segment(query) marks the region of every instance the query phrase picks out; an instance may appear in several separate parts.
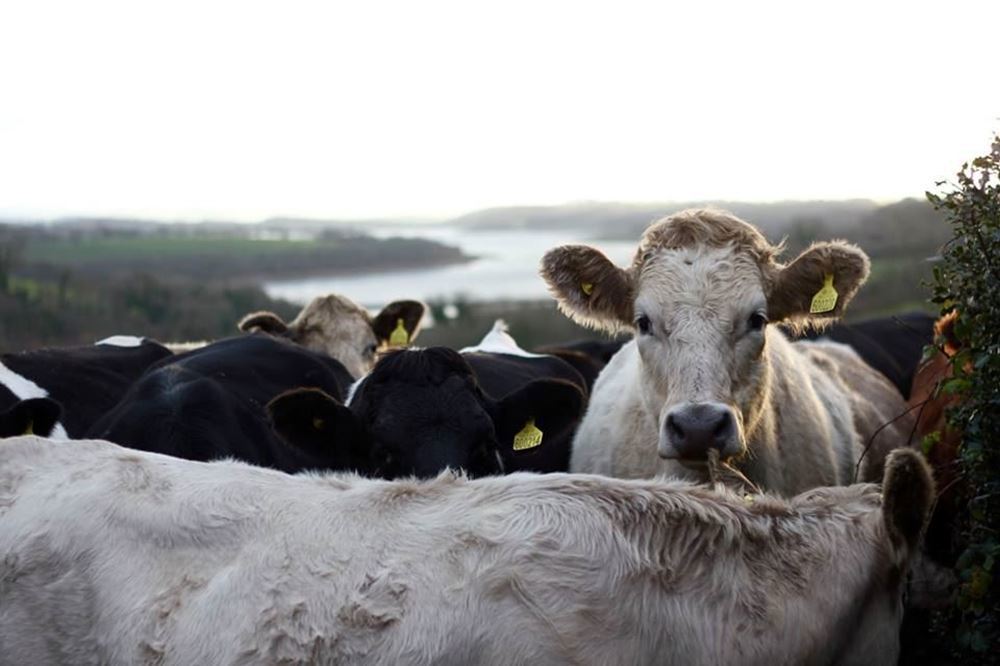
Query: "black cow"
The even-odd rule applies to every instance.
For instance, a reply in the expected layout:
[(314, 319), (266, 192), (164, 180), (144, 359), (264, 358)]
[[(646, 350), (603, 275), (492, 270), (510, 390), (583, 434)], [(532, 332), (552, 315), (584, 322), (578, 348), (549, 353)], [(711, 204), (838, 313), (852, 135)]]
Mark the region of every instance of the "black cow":
[(541, 354), (557, 356), (571, 365), (581, 374), (585, 381), (589, 392), (600, 373), (610, 360), (628, 339), (618, 339), (616, 340), (582, 340), (539, 347), (534, 350)]
[(0, 358), (0, 410), (9, 410), (22, 400), (49, 397), (62, 405), (62, 420), (53, 425), (52, 435), (59, 438), (82, 436), (92, 424), (114, 406), (138, 377), (152, 364), (173, 354), (165, 347), (152, 340), (116, 335), (94, 345), (62, 348), (47, 348), (24, 352), (3, 354)]
[(49, 398), (31, 398), (16, 403), (8, 409), (0, 413), (0, 438), (10, 437), (31, 434), (47, 437), (51, 435), (58, 421), (61, 411), (60, 405)]
[(538, 353), (557, 355), (557, 352), (569, 351), (582, 354), (592, 359), (602, 367), (607, 364), (610, 360), (630, 338), (626, 337), (612, 340), (580, 340), (543, 346), (536, 349)]
[(883, 374), (897, 387), (905, 399), (909, 399), (914, 376), (923, 354), (924, 347), (933, 341), (934, 317), (921, 312), (913, 312), (889, 317), (871, 319), (855, 323), (840, 322), (823, 331), (806, 333), (808, 339), (825, 338), (851, 346), (869, 365)]
[(339, 400), (353, 379), (340, 362), (287, 341), (262, 334), (253, 335), (223, 340), (172, 358), (152, 367), (128, 392), (116, 406), (88, 431), (87, 437), (109, 440), (124, 446), (200, 461), (230, 457), (292, 473), (309, 469), (339, 470), (363, 468), (363, 460), (352, 447), (355, 437), (336, 442), (338, 446), (292, 447), (272, 430), (265, 405), (280, 393), (299, 387), (314, 387)]
[(393, 352), (381, 358), (372, 372), (355, 385), (348, 409), (312, 391), (294, 391), (279, 398), (269, 406), (276, 429), (292, 442), (317, 449), (343, 437), (361, 437), (369, 453), (373, 473), (390, 479), (405, 476), (432, 477), (447, 467), (465, 470), (471, 477), (523, 470), (546, 472), (567, 470), (572, 436), (585, 407), (586, 395), (583, 380), (573, 368), (554, 356), (532, 357), (483, 352), (460, 353), (443, 347)]

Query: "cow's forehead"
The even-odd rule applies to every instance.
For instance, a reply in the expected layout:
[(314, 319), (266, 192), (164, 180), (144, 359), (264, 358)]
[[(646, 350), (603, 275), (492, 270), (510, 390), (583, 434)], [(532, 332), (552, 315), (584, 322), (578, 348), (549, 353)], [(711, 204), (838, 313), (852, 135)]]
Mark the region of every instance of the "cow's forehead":
[(751, 254), (734, 245), (727, 245), (722, 247), (698, 246), (673, 249), (661, 249), (648, 255), (637, 277), (636, 309), (647, 312), (687, 306), (720, 310), (755, 307), (763, 300), (764, 286), (759, 264)]
[(371, 318), (365, 310), (354, 304), (341, 300), (327, 298), (320, 300), (314, 300), (300, 315), (300, 320), (312, 324), (323, 322), (349, 323), (360, 325), (370, 325)]

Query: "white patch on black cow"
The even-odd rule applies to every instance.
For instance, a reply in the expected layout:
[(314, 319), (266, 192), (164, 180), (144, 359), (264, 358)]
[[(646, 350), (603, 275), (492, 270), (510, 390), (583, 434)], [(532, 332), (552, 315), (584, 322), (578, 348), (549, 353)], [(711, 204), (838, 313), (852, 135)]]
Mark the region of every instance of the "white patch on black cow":
[(96, 345), (100, 345), (120, 347), (137, 347), (141, 345), (145, 339), (141, 337), (122, 335), (114, 335), (99, 341), (94, 344)]
[(526, 358), (540, 358), (547, 355), (532, 353), (522, 349), (508, 332), (507, 324), (501, 319), (497, 319), (491, 329), (477, 346), (462, 348), (459, 353), (490, 353), (514, 355)]
[(368, 373), (355, 381), (349, 386), (344, 404), (350, 406), (358, 389), (367, 378), (370, 373)]
[[(0, 383), (20, 400), (49, 397), (48, 391), (29, 379), (13, 371), (0, 362)], [(51, 435), (52, 439), (70, 439), (61, 423), (57, 422), (53, 428)]]

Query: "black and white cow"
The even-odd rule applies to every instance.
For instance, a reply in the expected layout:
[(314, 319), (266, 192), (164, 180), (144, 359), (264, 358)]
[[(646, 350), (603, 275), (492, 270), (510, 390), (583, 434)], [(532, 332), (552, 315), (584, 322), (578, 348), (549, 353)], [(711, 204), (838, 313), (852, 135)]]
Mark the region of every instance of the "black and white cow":
[(129, 336), (112, 336), (93, 345), (58, 348), (47, 348), (0, 355), (0, 410), (7, 411), (22, 401), (38, 398), (51, 398), (62, 406), (62, 419), (53, 425), (51, 433), (54, 438), (80, 437), (98, 419), (114, 406), (138, 377), (152, 364), (172, 354), (166, 347), (152, 340)]
[(553, 472), (567, 470), (573, 432), (583, 413), (586, 401), (586, 386), (579, 373), (558, 357), (528, 353), (518, 347), (499, 322), (480, 345), (458, 351), (440, 347), (399, 351), (384, 355), (372, 372), (352, 386), (347, 408), (311, 390), (296, 390), (276, 399), (270, 407), (276, 429), (292, 443), (315, 448), (327, 445), (343, 436), (361, 436), (370, 456), (373, 473), (388, 478), (407, 476), (431, 477), (447, 467), (464, 470), (473, 477), (517, 471)]
[(47, 437), (51, 435), (57, 424), (61, 411), (60, 405), (48, 397), (23, 399), (0, 413), (0, 438), (32, 434)]
[(124, 446), (195, 460), (205, 461), (230, 457), (292, 473), (309, 469), (341, 470), (363, 467), (351, 446), (356, 437), (339, 438), (336, 446), (292, 446), (273, 432), (265, 407), (272, 398), (295, 387), (309, 387), (340, 400), (353, 379), (338, 360), (262, 333), (220, 341), (174, 357), (151, 368), (106, 415), (89, 430), (88, 436), (109, 440)]

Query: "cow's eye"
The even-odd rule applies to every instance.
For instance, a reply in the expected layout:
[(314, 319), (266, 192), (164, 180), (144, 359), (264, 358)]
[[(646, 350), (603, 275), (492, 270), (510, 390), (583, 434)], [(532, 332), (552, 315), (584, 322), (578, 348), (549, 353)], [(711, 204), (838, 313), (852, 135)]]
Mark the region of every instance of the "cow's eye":
[(769, 321), (766, 315), (760, 312), (755, 312), (748, 318), (748, 328), (752, 331), (759, 331), (763, 329)]
[(644, 315), (639, 315), (636, 319), (635, 323), (640, 333), (645, 335), (651, 333), (651, 322), (648, 316)]
[(374, 356), (377, 350), (377, 344), (371, 344), (366, 347), (364, 352), (366, 356)]

